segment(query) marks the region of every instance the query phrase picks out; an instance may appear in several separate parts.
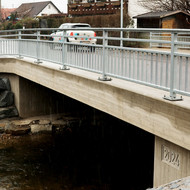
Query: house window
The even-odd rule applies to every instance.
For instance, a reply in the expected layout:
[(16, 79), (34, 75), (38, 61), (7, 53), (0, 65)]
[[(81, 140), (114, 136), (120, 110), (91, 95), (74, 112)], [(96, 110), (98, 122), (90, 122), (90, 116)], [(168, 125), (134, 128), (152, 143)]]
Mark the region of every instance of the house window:
[(48, 8), (51, 9), (51, 5), (48, 5)]

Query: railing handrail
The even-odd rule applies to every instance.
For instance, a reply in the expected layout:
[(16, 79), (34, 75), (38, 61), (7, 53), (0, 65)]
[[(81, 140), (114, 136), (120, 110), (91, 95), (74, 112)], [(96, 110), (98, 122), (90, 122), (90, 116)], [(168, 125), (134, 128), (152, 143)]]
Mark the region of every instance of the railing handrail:
[[(186, 52), (179, 53), (178, 47), (190, 47), (190, 40), (186, 41), (178, 40), (178, 37), (185, 37), (179, 35), (190, 35), (190, 29), (165, 29), (141, 28), (137, 29), (131, 28), (91, 28), (79, 29), (87, 31), (91, 30), (102, 33), (99, 35), (90, 38), (100, 40), (99, 44), (92, 45), (94, 44), (75, 43), (67, 42), (68, 37), (78, 39), (85, 38), (85, 36), (71, 36), (65, 31), (70, 30), (80, 30), (76, 28), (70, 29), (48, 28), (33, 28), (31, 29), (20, 29), (0, 31), (0, 44), (2, 47), (0, 50), (0, 56), (4, 52), (3, 47), (7, 46), (8, 42), (18, 42), (18, 48), (15, 43), (13, 45), (15, 49), (11, 52), (6, 54), (13, 55), (18, 54), (20, 59), (23, 56), (30, 56), (37, 59), (37, 63), (41, 63), (41, 60), (49, 60), (48, 55), (42, 58), (40, 54), (42, 53), (43, 47), (41, 47), (42, 43), (46, 46), (50, 45), (52, 46), (56, 45), (61, 48), (56, 54), (62, 57), (62, 69), (68, 69), (68, 66), (72, 66), (99, 73), (101, 71), (94, 69), (89, 69), (89, 64), (90, 66), (94, 60), (87, 58), (88, 62), (86, 62), (87, 66), (81, 65), (79, 67), (75, 61), (67, 63), (68, 58), (67, 54), (72, 54), (67, 51), (67, 47), (77, 47), (82, 49), (89, 48), (98, 48), (102, 51), (97, 51), (94, 57), (94, 59), (101, 57), (101, 62), (100, 60), (102, 76), (100, 80), (108, 80), (108, 76), (116, 77), (151, 86), (158, 88), (158, 81), (159, 79), (161, 84), (159, 88), (170, 91), (170, 96), (165, 99), (174, 100), (179, 100), (176, 96), (176, 92), (190, 96), (190, 92), (188, 85), (190, 81), (189, 72), (189, 60), (190, 54)], [(128, 43), (144, 43), (152, 45), (157, 44), (161, 44), (157, 47), (170, 47), (172, 49), (160, 50), (148, 48), (141, 48), (135, 47), (124, 44), (124, 46), (111, 45), (108, 43), (117, 41), (116, 42), (122, 41)], [(116, 60), (114, 67), (118, 67), (118, 63), (121, 67), (118, 75), (114, 71), (109, 69), (110, 65), (108, 53), (113, 51), (111, 57)], [(32, 54), (22, 49), (22, 43), (31, 43), (35, 44), (36, 50), (32, 49)], [(70, 58), (78, 56), (84, 59), (86, 55), (80, 52), (75, 48), (72, 52), (76, 52)], [(126, 32), (127, 35), (123, 37), (114, 37), (111, 32), (122, 32), (120, 31)], [(162, 73), (165, 66), (166, 83), (170, 82), (169, 86), (163, 86), (162, 83), (163, 77)], [(130, 35), (133, 33), (145, 33), (151, 35), (144, 38), (142, 36), (138, 37)], [(60, 37), (60, 41), (56, 42), (48, 41), (47, 38), (55, 36)], [(50, 34), (50, 32), (57, 31), (57, 30), (62, 31), (62, 35)], [(185, 74), (185, 85), (182, 84), (182, 69)], [(150, 73), (150, 82), (146, 82), (148, 77), (146, 69), (148, 68)], [(176, 78), (178, 77), (179, 89), (175, 89)], [(127, 76), (123, 76), (122, 72), (132, 72)], [(176, 66), (176, 61), (177, 57), (180, 61)], [(160, 73), (160, 79), (157, 78), (158, 73)], [(176, 69), (179, 75), (176, 77)], [(186, 89), (180, 89), (182, 85)], [(164, 64), (163, 59), (165, 59), (166, 67)], [(167, 33), (170, 36), (163, 36)], [(51, 53), (56, 53), (53, 49)], [(157, 38), (160, 34), (161, 39)], [(157, 37), (153, 40), (152, 36)], [(53, 62), (58, 62), (54, 60), (50, 60)], [(7, 39), (9, 38), (17, 38), (15, 39)], [(5, 47), (6, 51), (9, 48)], [(146, 75), (145, 80), (143, 75)], [(49, 52), (50, 50), (45, 47)], [(143, 66), (144, 63), (146, 70)], [(133, 77), (137, 74), (136, 78)], [(111, 62), (115, 62), (112, 59)], [(153, 82), (155, 77), (155, 82)]]
[[(168, 29), (164, 28), (160, 29), (156, 28), (111, 28), (107, 27), (101, 28), (96, 28), (90, 27), (92, 28), (86, 28), (83, 30), (87, 30), (104, 31), (123, 31), (128, 32), (126, 31), (133, 32), (151, 32), (156, 33), (154, 32), (167, 33), (165, 32), (172, 33), (190, 33), (190, 29)], [(14, 32), (23, 31), (47, 31), (60, 30), (64, 31), (69, 29), (52, 28), (25, 28), (27, 29), (22, 29), (6, 30), (0, 30), (0, 33), (9, 32), (11, 32), (16, 31)], [(78, 30), (77, 28), (73, 28), (70, 30)]]

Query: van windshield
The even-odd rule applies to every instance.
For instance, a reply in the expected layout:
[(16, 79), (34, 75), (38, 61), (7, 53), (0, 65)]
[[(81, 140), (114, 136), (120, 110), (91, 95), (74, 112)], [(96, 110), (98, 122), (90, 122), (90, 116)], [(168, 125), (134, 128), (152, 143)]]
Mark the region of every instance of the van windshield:
[(73, 25), (72, 28), (90, 28), (90, 25)]

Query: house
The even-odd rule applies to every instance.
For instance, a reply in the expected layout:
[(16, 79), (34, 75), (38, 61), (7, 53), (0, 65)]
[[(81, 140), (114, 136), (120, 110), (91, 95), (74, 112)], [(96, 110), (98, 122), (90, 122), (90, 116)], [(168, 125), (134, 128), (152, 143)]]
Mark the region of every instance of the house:
[(13, 11), (15, 11), (15, 8), (2, 8), (1, 11), (1, 16), (2, 20), (6, 20), (8, 16), (10, 16)]
[[(81, 0), (69, 0), (68, 5), (68, 15), (72, 17), (80, 16), (95, 15), (99, 15), (114, 14), (118, 12), (120, 12), (120, 8), (121, 4), (119, 0)], [(128, 6), (128, 0), (123, 0), (124, 4), (123, 6), (125, 10)]]
[(141, 6), (141, 2), (145, 1), (143, 0), (128, 0), (128, 15), (133, 19), (134, 23), (134, 27), (137, 28), (137, 20), (138, 19), (134, 18), (134, 16), (142, 14), (149, 12), (148, 10)]
[[(122, 0), (69, 0), (68, 3), (68, 15), (72, 16), (74, 17), (75, 16), (94, 15), (100, 15), (111, 14), (120, 13), (121, 1)], [(136, 15), (145, 13), (148, 11), (140, 5), (140, 1), (138, 0), (123, 0), (123, 6), (126, 11), (131, 18)], [(136, 25), (136, 19), (134, 19), (134, 25)]]
[(26, 3), (21, 4), (14, 12), (17, 13), (18, 17), (21, 18), (28, 17), (35, 18), (35, 17), (48, 15), (55, 14), (59, 14), (61, 13), (59, 9), (50, 1), (46, 1), (42, 2)]
[(190, 14), (187, 13), (183, 11), (166, 11), (162, 12), (151, 12), (132, 17), (137, 19), (137, 27), (140, 28), (175, 28), (184, 29), (182, 28), (190, 29)]

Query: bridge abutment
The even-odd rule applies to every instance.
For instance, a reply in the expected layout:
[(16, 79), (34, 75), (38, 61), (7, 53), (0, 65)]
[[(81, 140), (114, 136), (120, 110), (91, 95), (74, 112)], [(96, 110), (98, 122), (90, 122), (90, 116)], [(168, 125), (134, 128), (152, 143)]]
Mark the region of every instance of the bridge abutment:
[(174, 180), (180, 179), (184, 177), (190, 176), (190, 151), (174, 144), (168, 141), (158, 137), (155, 137), (155, 145), (154, 166), (154, 187), (158, 187), (159, 186), (170, 182)]
[(6, 73), (8, 74), (1, 74), (0, 77), (5, 77), (9, 79), (11, 85), (11, 89), (14, 94), (14, 100), (15, 106), (16, 106), (19, 113), (19, 116), (23, 118), (40, 115), (54, 114), (63, 112), (65, 107), (64, 108), (65, 96), (45, 87), (19, 76), (12, 74)]

